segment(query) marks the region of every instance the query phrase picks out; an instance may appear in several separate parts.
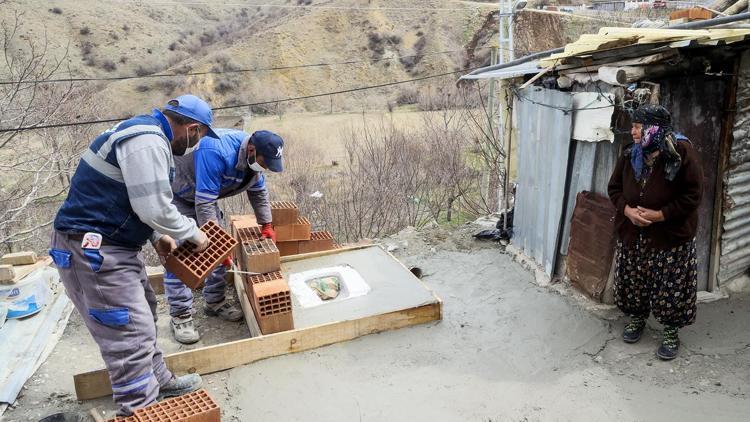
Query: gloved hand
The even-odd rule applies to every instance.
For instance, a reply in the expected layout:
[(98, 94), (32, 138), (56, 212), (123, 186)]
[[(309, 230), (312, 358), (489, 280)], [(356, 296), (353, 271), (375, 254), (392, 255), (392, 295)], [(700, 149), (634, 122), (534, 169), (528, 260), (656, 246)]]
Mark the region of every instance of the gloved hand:
[(272, 239), (275, 244), (276, 241), (276, 233), (273, 228), (273, 226), (271, 223), (267, 223), (262, 225), (261, 229), (261, 237), (265, 239)]
[(221, 265), (226, 268), (228, 269), (232, 267), (233, 261), (233, 260), (231, 256), (228, 256), (222, 263)]

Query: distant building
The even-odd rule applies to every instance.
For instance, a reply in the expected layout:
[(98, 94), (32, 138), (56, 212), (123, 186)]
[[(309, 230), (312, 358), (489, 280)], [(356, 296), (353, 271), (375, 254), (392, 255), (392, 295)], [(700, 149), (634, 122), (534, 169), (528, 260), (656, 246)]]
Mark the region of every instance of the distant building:
[(625, 8), (625, 1), (601, 0), (597, 0), (592, 2), (591, 9), (595, 10), (608, 11), (623, 11)]

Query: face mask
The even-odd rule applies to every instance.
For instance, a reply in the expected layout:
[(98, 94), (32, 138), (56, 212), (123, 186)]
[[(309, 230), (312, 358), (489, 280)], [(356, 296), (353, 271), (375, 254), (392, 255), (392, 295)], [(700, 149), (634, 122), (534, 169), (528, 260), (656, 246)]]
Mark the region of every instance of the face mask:
[(265, 170), (260, 164), (259, 165), (255, 159), (254, 155), (251, 162), (251, 157), (247, 157), (247, 162), (249, 169), (250, 169), (256, 172), (262, 172)]
[(189, 133), (189, 129), (186, 129), (186, 140), (187, 146), (184, 153), (181, 155), (187, 155), (195, 151), (198, 147), (198, 146), (200, 139), (198, 141), (197, 140), (193, 146), (190, 146), (191, 141)]

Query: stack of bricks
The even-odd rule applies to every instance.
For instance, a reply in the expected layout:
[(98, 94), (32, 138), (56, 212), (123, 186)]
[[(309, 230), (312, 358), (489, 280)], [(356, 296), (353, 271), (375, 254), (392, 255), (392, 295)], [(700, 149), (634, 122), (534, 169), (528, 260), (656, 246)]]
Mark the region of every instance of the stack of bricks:
[(280, 272), (280, 257), (330, 250), (339, 248), (330, 232), (313, 232), (310, 220), (300, 215), (297, 205), (287, 201), (271, 202), (272, 220), (277, 237), (275, 243), (267, 239), (262, 239), (261, 228), (253, 216), (230, 216), (233, 235), (240, 245), (235, 252), (241, 271), (254, 274), (247, 274), (243, 276), (246, 294), (251, 305), (262, 334), (268, 334), (293, 329), (292, 304), (288, 283)]
[(171, 398), (154, 404), (145, 408), (137, 409), (133, 415), (125, 418), (119, 417), (110, 420), (107, 422), (220, 422), (220, 409), (218, 405), (208, 394), (205, 390), (202, 389), (197, 391), (177, 397)]
[(285, 256), (317, 252), (335, 249), (335, 242), (331, 233), (325, 231), (313, 232), (310, 221), (305, 217), (300, 216), (298, 207), (293, 202), (283, 201), (271, 202), (272, 217), (277, 236), (277, 247), (282, 257)]
[(166, 270), (175, 274), (185, 284), (193, 289), (198, 288), (209, 274), (228, 257), (232, 254), (232, 250), (238, 245), (237, 240), (212, 221), (208, 221), (201, 228), (211, 242), (206, 250), (197, 253), (193, 251), (193, 245), (187, 242), (178, 247), (167, 259), (164, 266)]

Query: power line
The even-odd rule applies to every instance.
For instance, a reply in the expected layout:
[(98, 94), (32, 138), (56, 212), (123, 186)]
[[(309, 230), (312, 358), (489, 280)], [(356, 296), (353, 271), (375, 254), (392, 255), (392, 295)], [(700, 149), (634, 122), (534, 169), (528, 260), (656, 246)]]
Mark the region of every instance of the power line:
[[(398, 60), (417, 57), (426, 57), (466, 51), (462, 49), (447, 50), (421, 54), (408, 55), (374, 59), (352, 60), (339, 62), (317, 63), (261, 68), (253, 68), (217, 71), (190, 72), (186, 73), (170, 74), (132, 75), (124, 76), (102, 77), (95, 77), (87, 78), (83, 77), (35, 80), (0, 81), (0, 85), (30, 84), (53, 83), (91, 82), (96, 81), (113, 81), (169, 77), (183, 77), (213, 74), (221, 74), (244, 73), (274, 71), (305, 68), (356, 64)], [(486, 49), (492, 47), (478, 47), (474, 50)]]
[[(469, 71), (479, 68), (467, 68), (454, 71), (405, 80), (379, 84), (342, 90), (296, 97), (291, 97), (252, 103), (239, 104), (214, 107), (213, 110), (221, 110), (241, 108), (287, 102), (329, 96), (380, 88), (398, 85), (415, 82), (447, 76)], [(125, 116), (123, 117), (67, 123), (63, 123), (43, 125), (42, 123), (16, 128), (10, 128), (0, 129), (0, 133), (18, 132), (45, 129), (88, 125), (117, 122), (125, 120), (132, 116)]]
[(344, 6), (315, 5), (311, 4), (306, 5), (298, 4), (280, 4), (258, 3), (224, 3), (201, 1), (169, 2), (154, 2), (126, 1), (116, 2), (117, 3), (124, 3), (137, 4), (145, 6), (205, 6), (209, 5), (215, 7), (252, 7), (273, 8), (296, 9), (342, 10), (357, 11), (428, 11), (439, 12), (462, 11), (476, 11), (485, 10), (488, 6), (481, 5), (477, 7), (458, 8), (438, 7), (388, 7), (370, 6), (366, 7)]

